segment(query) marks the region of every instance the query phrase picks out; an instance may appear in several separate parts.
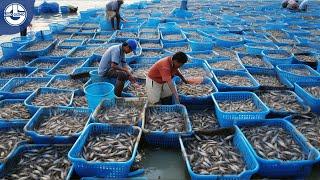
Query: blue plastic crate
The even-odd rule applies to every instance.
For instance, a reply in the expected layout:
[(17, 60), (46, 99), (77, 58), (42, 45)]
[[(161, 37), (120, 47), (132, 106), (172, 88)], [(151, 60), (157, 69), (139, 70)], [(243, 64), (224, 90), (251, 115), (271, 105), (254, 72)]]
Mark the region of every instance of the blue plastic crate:
[[(293, 60), (293, 54), (291, 53), (286, 52), (288, 51), (282, 50), (263, 50), (262, 52), (263, 58), (264, 60), (269, 61), (272, 65), (277, 66), (275, 65), (286, 64), (291, 64)], [(281, 58), (270, 57), (269, 54), (274, 54), (287, 55), (285, 56), (287, 57)]]
[[(69, 159), (72, 161), (74, 168), (75, 172), (79, 175), (83, 177), (95, 177), (116, 178), (123, 178), (127, 177), (130, 171), (130, 168), (134, 161), (139, 143), (141, 137), (142, 131), (139, 127), (123, 126), (113, 126), (106, 124), (96, 123), (88, 125), (84, 131), (80, 136), (70, 151), (68, 155)], [(89, 137), (101, 134), (107, 134), (129, 133), (137, 136), (137, 140), (134, 146), (131, 158), (125, 162), (92, 162), (84, 160), (81, 155), (84, 147)]]
[[(81, 59), (85, 58), (85, 59), (89, 58), (93, 55), (93, 51), (96, 49), (94, 47), (82, 46), (79, 46), (72, 48), (67, 55), (67, 58), (77, 59)], [(74, 57), (73, 54), (74, 54), (78, 51), (91, 51), (90, 55), (84, 56), (78, 56)]]
[[(263, 70), (264, 69), (274, 69), (274, 67), (270, 62), (265, 60), (261, 55), (253, 55), (245, 53), (236, 53), (237, 55), (238, 60), (241, 62), (242, 62), (242, 63), (245, 68), (261, 69)], [(266, 66), (262, 66), (262, 67), (257, 64), (258, 65), (254, 66), (249, 64), (244, 64), (242, 61), (242, 58), (246, 56), (251, 56), (261, 59), (261, 60), (265, 65)]]
[(84, 63), (86, 59), (82, 58), (81, 59), (75, 58), (77, 59), (71, 58), (64, 58), (60, 60), (59, 63), (58, 63), (51, 69), (46, 73), (49, 75), (62, 75), (66, 74), (58, 71), (62, 68), (65, 68), (71, 66), (75, 68), (69, 73), (67, 74), (71, 74), (74, 70), (75, 69), (79, 67)]
[[(9, 119), (11, 120), (5, 119), (1, 119), (0, 117), (0, 122), (7, 123), (20, 123), (22, 122), (26, 124), (32, 117), (37, 111), (38, 109), (39, 108), (29, 107), (26, 106), (26, 108), (30, 115), (30, 119)], [(19, 103), (24, 104), (24, 99), (7, 99), (0, 101), (0, 107), (5, 107), (3, 106)]]
[[(140, 112), (139, 117), (137, 120), (137, 124), (131, 124), (129, 125), (131, 126), (138, 126), (142, 128), (144, 127), (145, 122), (145, 110), (147, 106), (147, 99), (143, 97), (137, 97), (133, 98), (129, 97), (131, 98), (116, 98), (113, 100), (106, 99), (106, 100), (101, 101), (101, 103), (97, 106), (92, 115), (93, 121), (93, 123), (100, 123), (98, 120), (97, 116), (100, 112), (102, 110), (112, 109), (118, 106), (135, 106), (136, 108), (140, 108)], [(128, 125), (130, 124), (119, 124), (117, 125)], [(109, 123), (104, 122), (104, 123), (109, 124)]]
[(19, 99), (24, 99), (28, 97), (32, 92), (36, 90), (37, 89), (31, 90), (33, 91), (28, 91), (14, 92), (14, 89), (18, 87), (22, 86), (28, 83), (41, 83), (44, 85), (40, 87), (45, 87), (48, 82), (50, 81), (51, 77), (41, 78), (31, 78), (27, 77), (29, 78), (12, 78), (6, 85), (2, 87), (0, 91), (6, 93), (10, 98)]
[(320, 114), (320, 98), (316, 97), (306, 90), (303, 88), (306, 87), (320, 86), (320, 81), (316, 82), (298, 82), (294, 83), (294, 90), (297, 95), (302, 99), (303, 99), (304, 103), (311, 107), (312, 111), (318, 114)]
[[(185, 64), (181, 67), (180, 68), (181, 72), (182, 71), (186, 69), (200, 69), (204, 72), (206, 77), (212, 78), (213, 76), (212, 72), (211, 71), (208, 66), (204, 63), (198, 62), (200, 63), (187, 63)], [(181, 73), (185, 76), (187, 75), (189, 76), (191, 75)]]
[(149, 144), (163, 147), (167, 147), (178, 148), (179, 146), (179, 135), (187, 133), (191, 133), (192, 129), (190, 120), (189, 119), (187, 111), (185, 106), (181, 105), (155, 105), (153, 106), (148, 106), (146, 109), (145, 120), (145, 124), (147, 124), (148, 118), (149, 110), (160, 112), (177, 112), (182, 115), (185, 121), (185, 132), (174, 132), (170, 131), (168, 132), (164, 132), (159, 130), (155, 131), (151, 131), (147, 129), (143, 128), (145, 141)]
[[(26, 65), (29, 67), (44, 69), (50, 70), (52, 68), (62, 59), (53, 58), (43, 57), (39, 57), (41, 58), (37, 58), (33, 60), (29, 63)], [(53, 65), (49, 67), (47, 67), (39, 66), (38, 64), (40, 63), (49, 63)]]
[[(266, 115), (269, 113), (269, 109), (258, 97), (258, 96), (251, 92), (216, 92), (218, 93), (213, 93), (212, 97), (215, 105), (215, 110), (218, 121), (221, 127), (230, 127), (239, 122), (248, 122), (265, 119)], [(254, 103), (260, 110), (259, 112), (226, 112), (222, 110), (219, 106), (218, 102), (221, 101), (237, 101), (246, 100), (251, 98)]]
[[(59, 147), (63, 147), (67, 146), (71, 147), (72, 145), (73, 144), (59, 145), (41, 144), (23, 144), (18, 147), (12, 152), (10, 157), (8, 159), (0, 169), (0, 177), (2, 177), (2, 178), (11, 172), (9, 171), (16, 167), (22, 156), (25, 153), (32, 150), (37, 149), (43, 148), (51, 146), (56, 146), (59, 150)], [(67, 180), (71, 179), (72, 173), (72, 166), (70, 163), (70, 169), (68, 169), (68, 175), (64, 178)], [(32, 164), (37, 162), (31, 162)], [(44, 157), (43, 157), (44, 159), (46, 158)]]
[(243, 46), (245, 46), (247, 50), (247, 53), (255, 55), (261, 55), (262, 53), (262, 51), (267, 50), (276, 50), (279, 48), (276, 45), (272, 43), (273, 44), (265, 44), (251, 43), (247, 43)]
[[(276, 70), (278, 74), (281, 78), (286, 79), (290, 82), (292, 83), (297, 82), (315, 82), (320, 81), (320, 73), (314, 70), (310, 67), (306, 65), (300, 64), (284, 64), (282, 65), (278, 65), (276, 68)], [(309, 72), (311, 74), (308, 76), (306, 76), (295, 74), (294, 73), (289, 71), (291, 68), (301, 70), (305, 72)]]
[(195, 173), (192, 169), (192, 167), (188, 158), (185, 147), (185, 142), (191, 137), (185, 136), (181, 136), (179, 139), (180, 145), (184, 160), (186, 163), (187, 169), (189, 174), (193, 180), (197, 180), (218, 179), (225, 180), (234, 179), (232, 180), (250, 179), (252, 175), (256, 173), (259, 169), (259, 165), (257, 161), (250, 150), (247, 143), (244, 141), (239, 131), (236, 131), (233, 140), (233, 144), (237, 150), (238, 150), (242, 157), (246, 165), (246, 170), (242, 171), (240, 174), (236, 174), (232, 175), (233, 174), (225, 175), (219, 175), (215, 174), (205, 175)]
[[(179, 94), (179, 99), (181, 104), (191, 104), (197, 102), (199, 104), (204, 104), (209, 100), (207, 99), (211, 99), (211, 94), (215, 92), (218, 92), (218, 90), (213, 82), (210, 78), (206, 77), (204, 77), (202, 82), (199, 84), (203, 84), (208, 85), (212, 87), (212, 93), (211, 93), (207, 95), (199, 96), (195, 96), (189, 95)], [(178, 77), (176, 77), (172, 80), (174, 81), (174, 85), (177, 86), (177, 84), (183, 83), (181, 79)]]
[(78, 39), (83, 40), (92, 39), (94, 36), (95, 32), (80, 32), (80, 30), (77, 32), (72, 33), (72, 36), (71, 34), (70, 39)]
[[(85, 78), (74, 80), (68, 75), (56, 75), (47, 83), (46, 87), (59, 89), (64, 89), (72, 91), (78, 91), (83, 90), (83, 88), (85, 84), (86, 84), (89, 79), (90, 78)], [(80, 84), (80, 83), (84, 85), (81, 87), (81, 88), (67, 87), (64, 88), (52, 87), (52, 84), (56, 81), (64, 81), (62, 80), (67, 80), (74, 81)]]
[(41, 122), (43, 121), (45, 116), (51, 116), (54, 112), (61, 113), (72, 113), (76, 116), (78, 114), (84, 114), (88, 116), (88, 118), (86, 121), (85, 127), (83, 129), (90, 123), (90, 118), (92, 111), (89, 109), (80, 108), (68, 107), (62, 108), (56, 107), (58, 108), (40, 108), (26, 125), (24, 128), (24, 130), (27, 136), (30, 136), (33, 141), (37, 144), (63, 144), (74, 143), (77, 139), (80, 136), (81, 132), (74, 133), (69, 135), (70, 136), (62, 135), (46, 135), (38, 133), (35, 129), (40, 126)]
[(65, 106), (61, 105), (57, 105), (57, 107), (67, 107), (71, 105), (74, 94), (74, 92), (73, 91), (65, 90), (56, 89), (50, 88), (40, 88), (38, 89), (32, 93), (29, 97), (25, 99), (24, 104), (29, 108), (33, 108), (48, 107), (46, 106), (37, 106), (32, 104), (33, 100), (40, 94), (52, 93), (54, 94), (61, 93), (68, 94), (70, 98), (69, 103)]
[[(65, 39), (61, 41), (57, 44), (58, 49), (59, 48), (67, 49), (71, 49), (77, 46), (82, 46), (84, 44), (85, 40), (75, 39)], [(72, 46), (73, 45), (64, 45), (64, 43), (76, 43), (76, 44)]]
[[(260, 85), (259, 89), (264, 90), (277, 90), (281, 89), (292, 90), (294, 89), (294, 87), (290, 82), (285, 79), (281, 79), (278, 75), (276, 71), (277, 70), (271, 69), (263, 69), (251, 68), (247, 68), (247, 71), (252, 75), (256, 74), (259, 75), (263, 75), (276, 77), (278, 80), (283, 86), (277, 87), (270, 86), (266, 86), (261, 84)], [(257, 81), (258, 83), (258, 80)]]
[[(260, 86), (260, 85), (248, 72), (244, 71), (232, 71), (220, 70), (216, 70), (214, 71), (213, 72), (213, 80), (217, 87), (219, 91), (249, 91), (258, 90)], [(218, 77), (221, 76), (229, 76), (227, 75), (234, 76), (239, 76), (247, 78), (252, 84), (252, 86), (234, 86), (223, 83), (219, 81)]]
[[(175, 30), (166, 30), (162, 29), (160, 32), (161, 39), (163, 43), (171, 43), (186, 42), (187, 40), (186, 36), (185, 35), (182, 31), (177, 29)], [(166, 38), (166, 35), (179, 35), (182, 37), (179, 39), (175, 40), (171, 40)]]
[(0, 77), (1, 80), (8, 80), (15, 77), (20, 77), (13, 74), (18, 73), (25, 74), (21, 77), (26, 77), (32, 73), (36, 70), (36, 68), (24, 67), (16, 68), (12, 67), (14, 68), (0, 68), (0, 74), (4, 74), (9, 75), (7, 74), (12, 74), (12, 76), (4, 77)]
[(28, 47), (38, 43), (42, 41), (33, 41), (26, 44), (21, 47), (16, 51), (18, 51), (20, 55), (25, 56), (37, 57), (38, 56), (43, 56), (45, 55), (54, 48), (58, 41), (59, 40), (46, 40), (46, 41), (51, 43), (46, 47), (42, 49), (34, 50), (27, 50)]
[(26, 36), (21, 36), (19, 37), (15, 37), (11, 39), (11, 42), (15, 44), (15, 46), (20, 47), (32, 41), (34, 41), (34, 38)]
[[(312, 167), (315, 163), (319, 162), (320, 158), (319, 152), (314, 148), (309, 145), (302, 136), (298, 134), (294, 127), (289, 123), (283, 120), (269, 120), (265, 121), (261, 121), (246, 123), (239, 123), (236, 127), (237, 131), (241, 133), (243, 138), (248, 145), (250, 150), (253, 154), (255, 158), (258, 162), (260, 167), (257, 174), (267, 177), (272, 178), (291, 177), (295, 177), (299, 179), (304, 178), (310, 174)], [(260, 157), (255, 151), (252, 146), (252, 145), (241, 131), (239, 127), (243, 127), (243, 126), (247, 127), (248, 126), (275, 126), (283, 128), (286, 132), (290, 134), (296, 143), (302, 148), (303, 152), (307, 154), (310, 159), (306, 160), (292, 161), (285, 161), (266, 159)]]
[(108, 41), (114, 37), (115, 33), (115, 31), (99, 31), (101, 32), (96, 32), (93, 38), (94, 39)]

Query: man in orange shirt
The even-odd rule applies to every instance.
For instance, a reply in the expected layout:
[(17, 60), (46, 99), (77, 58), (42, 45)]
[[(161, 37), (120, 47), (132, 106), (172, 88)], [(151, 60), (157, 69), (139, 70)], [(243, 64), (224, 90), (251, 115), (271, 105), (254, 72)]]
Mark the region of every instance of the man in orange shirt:
[(153, 65), (150, 69), (146, 78), (146, 89), (148, 100), (149, 103), (154, 104), (158, 103), (162, 100), (167, 98), (171, 98), (172, 94), (173, 95), (177, 103), (180, 103), (178, 94), (172, 80), (173, 76), (176, 75), (180, 77), (183, 81), (184, 83), (188, 83), (188, 81), (184, 78), (179, 69), (181, 66), (187, 62), (188, 58), (186, 54), (182, 52), (177, 52), (172, 56), (166, 57), (160, 60)]

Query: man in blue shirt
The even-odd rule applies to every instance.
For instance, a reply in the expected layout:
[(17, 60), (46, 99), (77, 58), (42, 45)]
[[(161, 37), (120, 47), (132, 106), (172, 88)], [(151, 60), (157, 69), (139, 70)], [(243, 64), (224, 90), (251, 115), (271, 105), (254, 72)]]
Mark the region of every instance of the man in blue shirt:
[(98, 70), (99, 75), (104, 77), (111, 78), (116, 78), (117, 80), (115, 87), (115, 95), (119, 97), (120, 97), (126, 81), (129, 80), (132, 82), (136, 81), (135, 80), (125, 59), (125, 54), (128, 54), (132, 52), (135, 54), (135, 51), (137, 47), (137, 43), (136, 40), (132, 39), (128, 39), (127, 41), (119, 45), (116, 45), (109, 47), (103, 55), (100, 62)]
[(111, 22), (112, 27), (113, 31), (114, 29), (115, 31), (114, 22), (115, 17), (117, 22), (117, 27), (116, 29), (120, 30), (120, 20), (126, 21), (120, 16), (120, 9), (122, 4), (124, 3), (123, 0), (113, 0), (109, 2), (108, 2), (106, 6), (106, 15)]

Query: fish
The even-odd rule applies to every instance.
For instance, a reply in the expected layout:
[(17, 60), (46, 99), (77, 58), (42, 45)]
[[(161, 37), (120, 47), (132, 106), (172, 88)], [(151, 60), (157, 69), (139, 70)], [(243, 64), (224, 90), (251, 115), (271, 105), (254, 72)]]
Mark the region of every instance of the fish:
[(296, 75), (303, 76), (310, 76), (312, 75), (310, 71), (306, 68), (292, 68), (294, 67), (284, 70), (291, 73), (292, 73)]
[(304, 87), (302, 88), (313, 96), (318, 99), (320, 98), (320, 86), (306, 86), (308, 87)]
[(99, 106), (101, 107), (97, 110), (97, 114), (94, 115), (94, 120), (95, 118), (97, 122), (102, 123), (114, 124), (131, 125), (135, 125), (137, 126), (139, 122), (137, 121), (141, 120), (143, 115), (145, 102), (140, 102), (136, 101), (138, 102), (132, 102), (132, 104), (118, 103), (115, 105), (111, 107), (107, 107)]
[(77, 50), (70, 54), (70, 57), (86, 57), (91, 56), (94, 50), (93, 48), (86, 48), (88, 49), (81, 50)]
[(142, 50), (142, 52), (141, 56), (144, 57), (151, 57), (160, 56), (164, 54), (164, 52), (160, 50), (150, 50), (146, 51)]
[(166, 40), (182, 40), (183, 38), (182, 34), (163, 34), (163, 39)]
[(84, 96), (74, 96), (72, 104), (73, 107), (88, 107), (88, 103), (86, 97)]
[(300, 61), (307, 62), (317, 62), (317, 58), (313, 57), (315, 56), (300, 54), (295, 54), (295, 58)]
[(161, 48), (161, 44), (157, 43), (142, 43), (140, 44), (142, 48)]
[(249, 87), (253, 86), (253, 84), (250, 79), (244, 76), (234, 75), (224, 75), (220, 76), (217, 76), (218, 81), (220, 81), (220, 83), (226, 84), (230, 86), (245, 86)]
[(127, 133), (116, 133), (118, 134), (102, 133), (104, 134), (99, 134), (94, 136), (90, 136), (87, 141), (87, 142), (83, 148), (82, 152), (82, 156), (86, 161), (97, 162), (125, 162), (129, 160), (131, 158), (133, 151), (134, 146), (137, 141), (137, 137), (135, 134)]
[(146, 97), (147, 95), (147, 93), (145, 87), (146, 86), (145, 83), (139, 83), (139, 86), (138, 86), (131, 84), (130, 84), (125, 92), (130, 93), (131, 93), (135, 96), (142, 97)]
[[(159, 36), (159, 34), (154, 32), (140, 32), (139, 37), (141, 39), (157, 39)], [(142, 46), (143, 42), (141, 45), (142, 48), (147, 48), (144, 46)], [(146, 46), (149, 47), (150, 49), (150, 46)], [(159, 47), (160, 49), (161, 47), (161, 46)], [(149, 44), (148, 42), (147, 44)], [(158, 45), (156, 46), (158, 47)]]
[(50, 83), (49, 87), (61, 89), (75, 90), (79, 89), (83, 89), (83, 87), (86, 82), (86, 80), (77, 80), (67, 79), (63, 80), (59, 79), (54, 80), (52, 83)]
[(208, 84), (191, 84), (179, 83), (178, 82), (177, 87), (178, 94), (190, 96), (204, 96), (209, 95), (214, 92), (214, 91), (213, 87)]
[(269, 91), (257, 92), (256, 93), (263, 103), (265, 103), (269, 108), (274, 110), (277, 111), (284, 111), (294, 113), (307, 113), (311, 110), (305, 110), (303, 106), (299, 103), (294, 93), (290, 91), (280, 91), (273, 90)]
[(242, 155), (234, 145), (233, 140), (234, 135), (221, 136), (219, 135), (212, 136), (201, 136), (201, 141), (195, 138), (182, 140), (185, 147), (188, 160), (194, 173), (198, 174), (207, 175), (230, 175), (239, 174), (247, 169), (244, 159)]
[(55, 34), (52, 36), (56, 39), (62, 40), (67, 39), (69, 39), (71, 35), (65, 34)]
[(202, 68), (184, 68), (180, 69), (185, 78), (191, 77), (193, 78), (196, 77), (202, 77), (211, 76)]
[(5, 60), (3, 60), (0, 64), (0, 66), (5, 67), (21, 67), (26, 65), (32, 61), (32, 59), (31, 58), (27, 58), (23, 57), (24, 58), (13, 58)]
[(9, 154), (15, 147), (16, 145), (22, 141), (26, 141), (30, 140), (30, 138), (26, 136), (23, 130), (23, 128), (11, 128), (7, 130), (2, 130), (0, 136), (0, 162), (2, 162), (2, 164)]
[(244, 65), (249, 66), (257, 67), (272, 68), (272, 65), (268, 64), (262, 60), (262, 57), (257, 55), (245, 55), (245, 56), (241, 58), (241, 61)]
[(69, 49), (64, 49), (55, 47), (55, 48), (48, 53), (47, 56), (51, 56), (56, 57), (64, 56), (71, 50)]
[(77, 39), (82, 40), (89, 39), (93, 38), (93, 35), (89, 34), (73, 34), (70, 39)]
[(41, 94), (37, 94), (32, 101), (31, 104), (35, 106), (68, 106), (71, 100), (71, 94), (67, 93), (43, 93)]
[(308, 160), (308, 154), (305, 154), (301, 147), (296, 141), (291, 134), (289, 134), (286, 130), (281, 127), (272, 125), (266, 125), (262, 126), (258, 126), (242, 127), (241, 130), (259, 156), (265, 159), (272, 160), (290, 161), (303, 160)]
[(225, 112), (258, 112), (262, 110), (258, 107), (257, 107), (252, 98), (247, 98), (249, 99), (241, 100), (230, 100), (218, 101), (218, 105), (221, 110)]
[(107, 34), (97, 33), (95, 37), (93, 38), (95, 39), (99, 39), (100, 40), (101, 39), (106, 40), (110, 38), (111, 36), (111, 34)]
[(309, 113), (311, 114), (293, 116), (292, 119), (291, 123), (295, 126), (298, 131), (302, 133), (305, 138), (309, 141), (311, 145), (315, 147), (316, 149), (320, 149), (320, 141), (319, 137), (320, 133), (320, 116), (313, 113)]
[(134, 32), (128, 32), (122, 31), (118, 31), (116, 35), (116, 37), (131, 38), (138, 38), (138, 34)]
[(146, 66), (135, 68), (133, 69), (133, 73), (132, 73), (134, 77), (142, 79), (146, 79), (146, 76), (151, 66), (150, 64), (150, 66)]
[(232, 61), (228, 60), (226, 61), (220, 61), (209, 63), (210, 66), (215, 69), (231, 70), (238, 70), (243, 69), (243, 68), (239, 62), (235, 61)]
[(186, 121), (182, 114), (181, 114), (177, 112), (162, 112), (158, 111), (155, 109), (148, 109), (146, 116), (145, 124), (145, 128), (149, 131), (154, 131), (173, 132), (185, 132), (186, 130)]
[(34, 91), (41, 87), (46, 87), (44, 86), (48, 83), (47, 82), (43, 82), (29, 81), (31, 82), (27, 82), (11, 89), (11, 92), (16, 93), (24, 92), (29, 91)]
[(193, 112), (189, 112), (189, 117), (192, 124), (192, 127), (194, 131), (205, 129), (219, 128), (219, 124), (215, 115), (214, 114), (213, 110), (210, 110), (206, 109), (202, 111)]
[(33, 74), (28, 77), (47, 77), (48, 76), (47, 71), (48, 70), (39, 69), (34, 72), (36, 73), (31, 73)]
[(285, 85), (281, 84), (281, 83), (276, 76), (269, 75), (265, 74), (255, 74), (251, 73), (251, 74), (254, 78), (254, 79), (258, 81), (261, 86), (279, 87), (285, 87)]
[(1, 72), (0, 74), (0, 78), (3, 79), (9, 79), (17, 77), (26, 77), (28, 74), (24, 72)]
[(22, 50), (27, 51), (34, 51), (46, 49), (50, 45), (52, 44), (52, 41), (39, 41), (39, 42), (28, 45)]
[(164, 49), (171, 52), (180, 52), (178, 51), (185, 52), (190, 52), (191, 51), (191, 47), (188, 45), (185, 45), (181, 46), (169, 47), (165, 47)]
[(29, 111), (23, 103), (9, 103), (11, 104), (6, 104), (1, 107), (0, 108), (0, 118), (8, 121), (17, 119), (26, 120), (26, 121), (30, 119), (31, 117), (31, 115)]
[(71, 136), (75, 134), (80, 133), (84, 128), (89, 118), (89, 114), (75, 111), (61, 111), (63, 112), (53, 110), (51, 111), (50, 111), (49, 115), (43, 115), (39, 117), (39, 122), (35, 128), (36, 132), (42, 135), (49, 136)]
[(15, 179), (41, 179), (48, 180), (52, 179), (61, 180), (65, 179), (72, 165), (68, 159), (68, 153), (71, 148), (71, 145), (65, 145), (61, 146), (55, 145), (50, 145), (52, 146), (37, 148), (32, 148), (21, 153), (21, 155), (17, 161), (14, 166), (10, 166), (10, 168), (3, 178), (4, 180)]

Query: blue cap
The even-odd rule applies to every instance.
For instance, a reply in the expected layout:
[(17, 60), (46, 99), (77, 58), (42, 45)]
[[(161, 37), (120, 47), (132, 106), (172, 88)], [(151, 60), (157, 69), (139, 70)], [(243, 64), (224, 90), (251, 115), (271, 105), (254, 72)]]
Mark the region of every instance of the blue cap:
[(137, 45), (137, 41), (133, 39), (129, 39), (126, 41), (129, 46), (133, 52), (135, 55), (136, 53)]

